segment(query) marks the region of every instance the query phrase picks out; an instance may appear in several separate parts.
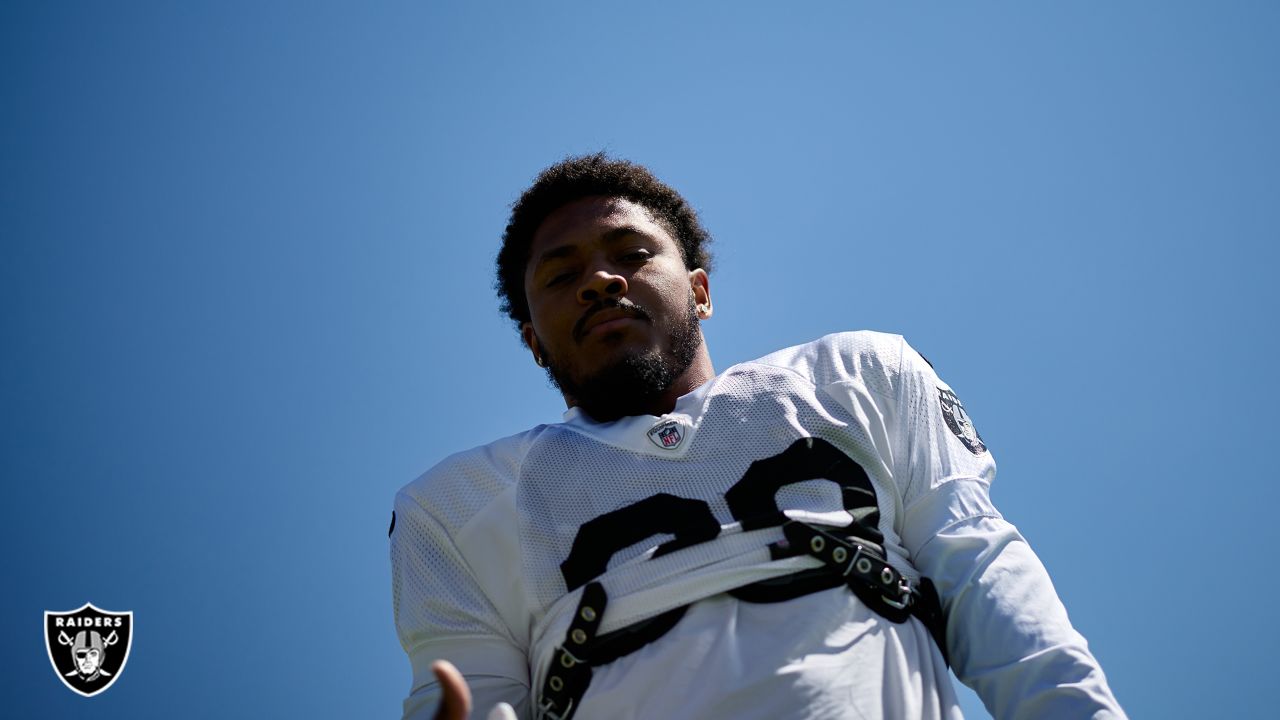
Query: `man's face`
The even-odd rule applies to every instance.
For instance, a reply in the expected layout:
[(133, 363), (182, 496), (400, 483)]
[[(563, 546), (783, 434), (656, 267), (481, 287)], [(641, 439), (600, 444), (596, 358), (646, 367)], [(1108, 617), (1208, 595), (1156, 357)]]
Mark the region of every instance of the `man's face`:
[(642, 413), (646, 400), (665, 391), (689, 366), (702, 343), (698, 318), (709, 314), (710, 301), (706, 272), (687, 269), (673, 236), (642, 206), (620, 198), (586, 197), (551, 212), (534, 235), (524, 285), (532, 319), (521, 326), (524, 339), (559, 388), (598, 421)]
[(75, 657), (78, 670), (81, 675), (90, 676), (96, 672), (101, 660), (101, 651), (95, 648), (84, 648), (75, 651)]

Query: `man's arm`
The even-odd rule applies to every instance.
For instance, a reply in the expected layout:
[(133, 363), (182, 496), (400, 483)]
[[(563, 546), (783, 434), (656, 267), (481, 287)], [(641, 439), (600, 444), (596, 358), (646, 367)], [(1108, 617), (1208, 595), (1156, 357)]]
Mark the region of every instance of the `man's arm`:
[(957, 677), (977, 692), (995, 718), (1087, 717), (1092, 719), (1125, 717), (1085, 639), (1073, 628), (1045, 568), (1015, 527), (1003, 519), (990, 500), (989, 491), (996, 467), (958, 399), (921, 356), (903, 343), (899, 404), (906, 450), (898, 470), (904, 489), (904, 510), (898, 531), (915, 567), (937, 585), (947, 619), (947, 647)]
[[(995, 718), (1042, 718), (1047, 717), (1120, 718), (1124, 716), (1084, 638), (1073, 627), (1043, 565), (1014, 526), (1004, 520), (986, 498), (986, 489), (976, 480), (958, 479), (939, 487), (907, 511), (904, 540), (916, 568), (937, 585), (947, 619), (947, 648), (957, 677), (977, 692)], [(942, 523), (936, 533), (926, 529)]]
[(398, 635), (413, 669), (412, 691), (403, 703), (405, 720), (427, 720), (437, 716), (438, 708), (447, 717), (466, 716), (465, 692), (460, 691), (454, 675), (466, 675), (475, 705), (484, 711), (505, 701), (528, 717), (528, 669), (526, 656), (472, 573), (464, 557), (445, 528), (414, 499), (401, 492), (396, 498), (396, 522), (391, 535), (391, 551), (394, 612)]

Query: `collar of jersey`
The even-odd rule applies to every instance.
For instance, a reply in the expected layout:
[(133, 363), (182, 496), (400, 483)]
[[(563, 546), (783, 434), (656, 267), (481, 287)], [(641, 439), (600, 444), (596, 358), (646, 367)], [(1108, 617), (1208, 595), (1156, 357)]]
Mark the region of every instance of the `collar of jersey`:
[[(599, 441), (625, 449), (661, 457), (679, 458), (685, 455), (691, 447), (705, 411), (707, 397), (720, 376), (715, 376), (692, 391), (679, 397), (672, 411), (661, 416), (646, 415), (628, 416), (612, 422), (597, 422), (577, 407), (568, 408), (563, 415), (563, 426)], [(660, 448), (649, 439), (648, 432), (658, 424), (667, 421), (677, 421), (680, 425), (684, 436), (679, 446), (674, 449)]]

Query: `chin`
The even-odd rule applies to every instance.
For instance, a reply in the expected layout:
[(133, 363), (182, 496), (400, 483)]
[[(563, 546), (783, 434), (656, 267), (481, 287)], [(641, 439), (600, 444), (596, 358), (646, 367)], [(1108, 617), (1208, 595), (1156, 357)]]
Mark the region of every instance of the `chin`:
[(664, 355), (661, 349), (644, 343), (630, 341), (626, 338), (618, 338), (610, 341), (606, 338), (608, 344), (601, 347), (591, 358), (595, 361), (590, 369), (583, 373), (582, 379), (587, 380), (617, 372), (620, 368), (631, 366), (652, 358), (660, 358)]
[(631, 345), (645, 347), (652, 347), (653, 339), (648, 332), (644, 332), (640, 323), (631, 323), (624, 326), (602, 331), (597, 331), (590, 334), (584, 339), (583, 346), (585, 347), (593, 344), (603, 346)]

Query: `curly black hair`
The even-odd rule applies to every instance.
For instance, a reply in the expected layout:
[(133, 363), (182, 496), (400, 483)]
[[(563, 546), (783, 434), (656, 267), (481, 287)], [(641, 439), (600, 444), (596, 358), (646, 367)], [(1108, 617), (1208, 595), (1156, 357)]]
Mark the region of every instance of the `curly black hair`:
[(500, 299), (500, 309), (518, 325), (531, 319), (524, 287), (524, 279), (532, 239), (541, 223), (553, 212), (571, 202), (587, 196), (603, 196), (623, 198), (647, 208), (678, 243), (685, 265), (690, 270), (700, 268), (710, 271), (711, 257), (707, 247), (712, 239), (701, 225), (693, 208), (674, 190), (660, 181), (646, 167), (624, 160), (609, 158), (604, 152), (568, 158), (543, 170), (513, 206), (496, 261), (496, 289)]

